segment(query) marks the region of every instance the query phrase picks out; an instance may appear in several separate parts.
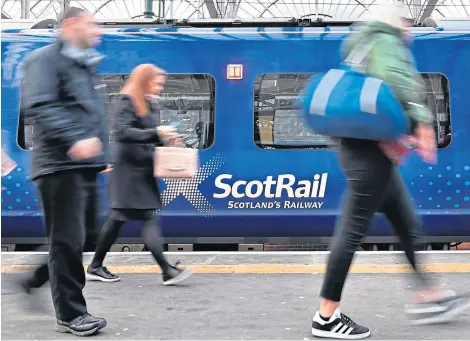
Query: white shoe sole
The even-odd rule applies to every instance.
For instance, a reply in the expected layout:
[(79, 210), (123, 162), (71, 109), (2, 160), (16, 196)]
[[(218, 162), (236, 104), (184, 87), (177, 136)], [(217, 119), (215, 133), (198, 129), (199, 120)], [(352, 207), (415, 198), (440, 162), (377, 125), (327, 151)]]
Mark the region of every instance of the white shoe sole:
[(357, 334), (353, 335), (349, 334), (344, 334), (334, 333), (329, 331), (325, 331), (319, 330), (312, 328), (312, 335), (316, 337), (326, 338), (343, 339), (348, 339), (353, 340), (366, 338), (370, 336), (370, 331), (367, 332), (362, 334)]
[(184, 269), (179, 275), (163, 283), (165, 286), (174, 285), (179, 283), (185, 280), (190, 277), (193, 273), (192, 270), (188, 269)]
[(86, 280), (91, 281), (111, 282), (116, 282), (120, 281), (120, 277), (113, 279), (108, 279), (92, 274), (88, 274), (90, 273), (86, 272)]
[(441, 314), (427, 318), (421, 319), (411, 320), (408, 322), (412, 325), (420, 325), (440, 323), (444, 323), (452, 321), (455, 317), (465, 310), (469, 308), (470, 308), (470, 300), (467, 299), (467, 301), (461, 305), (454, 308), (442, 314)]

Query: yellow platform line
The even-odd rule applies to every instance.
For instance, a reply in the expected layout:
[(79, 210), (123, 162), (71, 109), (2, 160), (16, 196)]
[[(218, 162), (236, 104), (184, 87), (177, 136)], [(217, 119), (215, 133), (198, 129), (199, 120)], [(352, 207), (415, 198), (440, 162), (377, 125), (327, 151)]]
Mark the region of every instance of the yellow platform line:
[[(192, 269), (195, 273), (208, 274), (303, 274), (324, 274), (326, 269), (325, 265), (309, 265), (287, 264), (240, 264), (236, 265), (187, 265), (186, 267)], [(407, 273), (412, 271), (408, 265), (404, 264), (352, 264), (350, 273), (361, 273), (365, 274), (370, 273)], [(421, 266), (425, 272), (442, 273), (470, 273), (470, 262), (468, 263), (447, 263), (425, 264)], [(112, 272), (123, 274), (127, 273), (146, 274), (160, 273), (161, 271), (157, 265), (110, 265), (106, 267)], [(31, 265), (1, 265), (1, 273), (12, 273), (28, 271), (35, 268)]]

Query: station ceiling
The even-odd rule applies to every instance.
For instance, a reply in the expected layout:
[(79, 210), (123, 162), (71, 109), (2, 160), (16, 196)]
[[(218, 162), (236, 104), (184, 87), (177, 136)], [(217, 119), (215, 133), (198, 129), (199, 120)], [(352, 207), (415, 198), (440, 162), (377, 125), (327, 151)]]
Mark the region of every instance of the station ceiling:
[[(359, 19), (373, 6), (379, 6), (384, 0), (153, 0), (153, 11), (159, 18), (174, 19), (234, 18), (244, 19), (255, 18), (298, 18), (302, 17), (314, 19), (318, 17), (331, 20), (354, 20)], [(33, 20), (52, 19), (57, 20), (65, 1), (71, 6), (85, 8), (100, 19), (121, 19), (142, 17), (146, 8), (146, 0), (6, 0), (1, 0), (2, 18), (22, 19), (22, 3), (29, 6), (26, 17)], [(470, 17), (470, 0), (404, 0), (412, 16), (418, 19), (424, 14), (439, 18), (443, 17), (454, 18)]]

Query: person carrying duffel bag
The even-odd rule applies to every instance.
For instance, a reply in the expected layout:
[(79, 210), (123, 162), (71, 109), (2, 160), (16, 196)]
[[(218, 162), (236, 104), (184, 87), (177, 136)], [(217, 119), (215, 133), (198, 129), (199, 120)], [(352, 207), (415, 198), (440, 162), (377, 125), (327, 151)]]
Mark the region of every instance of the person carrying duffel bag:
[[(425, 93), (425, 86), (422, 78), (416, 70), (414, 59), (408, 47), (409, 37), (406, 29), (400, 29), (398, 25), (408, 25), (409, 20), (406, 8), (399, 8), (394, 13), (402, 11), (405, 16), (394, 19), (373, 20), (358, 25), (358, 33), (352, 33), (342, 46), (343, 62), (339, 68), (330, 70), (326, 73), (313, 76), (309, 81), (298, 101), (301, 112), (314, 132), (335, 138), (350, 138), (380, 141), (392, 141), (401, 140), (413, 131), (415, 137), (407, 136), (408, 142), (416, 144), (418, 153), (427, 161), (435, 163), (435, 134), (432, 127), (433, 115), (423, 104), (421, 94)], [(392, 4), (377, 6), (372, 16), (395, 6), (402, 6)], [(382, 143), (382, 145), (389, 147), (392, 143)]]
[[(359, 325), (341, 312), (340, 305), (343, 288), (353, 257), (363, 238), (368, 232), (375, 212), (383, 212), (399, 236), (402, 247), (409, 262), (413, 268), (417, 286), (413, 290), (412, 296), (413, 300), (407, 312), (414, 323), (437, 323), (451, 320), (469, 304), (468, 298), (437, 288), (427, 276), (421, 272), (417, 263), (418, 233), (421, 223), (417, 212), (395, 163), (386, 148), (400, 146), (398, 133), (396, 141), (381, 142), (377, 140), (360, 138), (361, 133), (367, 135), (368, 125), (364, 123), (365, 130), (357, 133), (356, 138), (339, 136), (339, 163), (347, 178), (347, 186), (343, 203), (338, 216), (338, 227), (331, 245), (326, 273), (320, 295), (320, 306), (314, 316), (312, 323), (312, 335), (319, 337), (346, 339), (358, 339), (368, 337), (371, 331), (368, 327)], [(408, 126), (406, 133), (412, 134), (416, 148), (425, 161), (434, 162), (436, 158), (435, 134), (431, 124), (433, 119), (429, 110), (423, 105), (420, 96), (424, 88), (407, 45), (408, 19), (405, 10), (401, 4), (396, 3), (380, 7), (376, 10), (372, 19), (360, 25), (358, 34), (352, 34), (342, 47), (342, 56), (349, 56), (358, 43), (374, 41), (366, 55), (365, 73), (372, 78), (382, 80), (392, 91), (411, 124), (405, 124), (396, 131)], [(335, 133), (337, 126), (327, 127), (328, 121), (320, 121), (322, 117), (330, 118), (336, 123), (334, 103), (324, 96), (327, 101), (318, 121), (324, 129)], [(361, 97), (349, 99), (357, 101), (357, 108), (362, 106), (371, 111), (370, 102), (361, 103)], [(345, 108), (354, 114), (352, 104), (345, 103)], [(333, 81), (330, 85), (334, 97), (335, 86)], [(345, 87), (343, 93), (346, 97), (350, 95)], [(363, 306), (366, 307), (373, 302), (363, 302)], [(352, 122), (344, 122), (347, 126), (352, 127)], [(374, 114), (370, 113), (371, 121), (375, 118)], [(369, 129), (371, 136), (375, 132)], [(321, 84), (316, 89), (323, 89)], [(321, 75), (320, 80), (326, 77)]]

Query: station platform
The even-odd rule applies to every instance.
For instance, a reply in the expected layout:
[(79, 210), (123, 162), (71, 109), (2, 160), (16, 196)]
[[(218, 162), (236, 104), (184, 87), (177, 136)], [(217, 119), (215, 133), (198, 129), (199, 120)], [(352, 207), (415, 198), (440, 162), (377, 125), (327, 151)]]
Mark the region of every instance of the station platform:
[[(166, 253), (171, 262), (180, 261), (181, 265), (192, 269), (196, 273), (181, 286), (163, 286), (159, 269), (147, 252), (131, 253), (109, 253), (105, 263), (109, 270), (121, 275), (121, 281), (116, 283), (86, 282), (85, 293), (90, 313), (107, 318), (108, 326), (92, 338), (107, 340), (312, 340), (311, 320), (318, 305), (318, 297), (325, 270), (328, 252), (216, 252)], [(371, 328), (371, 340), (469, 340), (470, 309), (463, 313), (452, 323), (426, 326), (409, 326), (403, 311), (410, 279), (407, 275), (410, 271), (402, 252), (358, 252), (345, 287), (342, 309), (345, 314)], [(56, 333), (49, 285), (39, 289), (32, 297), (22, 293), (17, 284), (25, 273), (44, 260), (47, 253), (3, 252), (2, 257), (2, 301), (1, 340), (71, 340), (80, 338), (70, 335)], [(458, 292), (468, 292), (470, 280), (470, 251), (420, 252), (424, 269), (439, 282)], [(84, 265), (89, 264), (92, 254), (84, 255)]]

